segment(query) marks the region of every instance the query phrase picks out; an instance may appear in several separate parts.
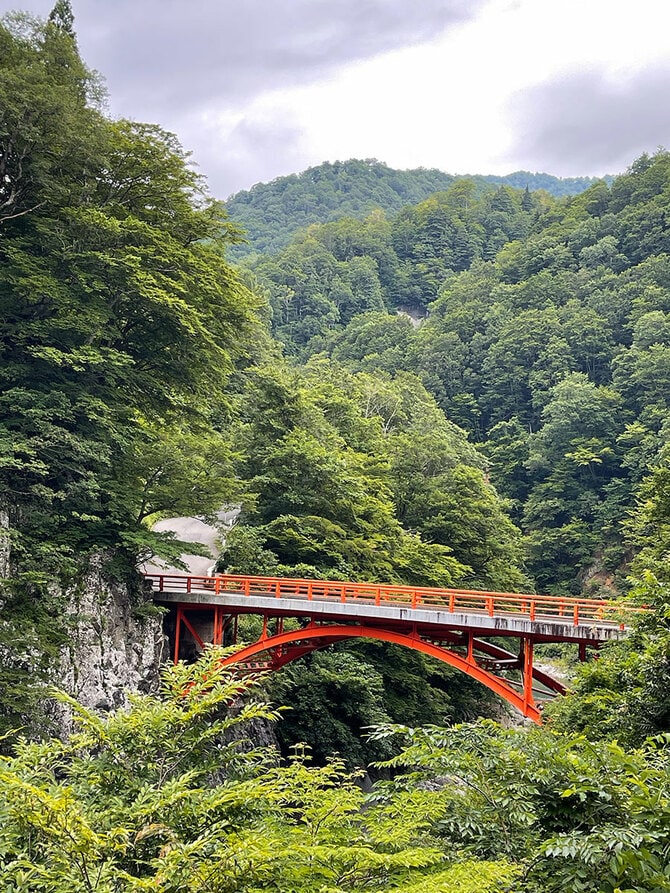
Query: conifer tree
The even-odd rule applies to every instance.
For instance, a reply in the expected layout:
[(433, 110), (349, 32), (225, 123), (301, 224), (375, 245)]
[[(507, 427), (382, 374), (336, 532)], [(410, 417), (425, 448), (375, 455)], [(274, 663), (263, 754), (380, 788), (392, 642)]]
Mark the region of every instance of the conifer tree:
[(63, 31), (76, 40), (76, 36), (74, 28), (74, 15), (72, 9), (70, 0), (57, 0), (48, 17), (48, 21)]

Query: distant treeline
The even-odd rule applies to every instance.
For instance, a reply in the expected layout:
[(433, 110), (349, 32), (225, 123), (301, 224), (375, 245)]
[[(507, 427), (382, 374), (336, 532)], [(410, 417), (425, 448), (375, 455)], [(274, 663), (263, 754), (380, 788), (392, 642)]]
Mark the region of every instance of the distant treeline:
[(445, 190), (462, 178), (475, 183), (477, 196), (499, 185), (507, 185), (518, 189), (543, 190), (556, 197), (576, 195), (597, 181), (590, 177), (560, 178), (548, 174), (518, 171), (505, 176), (481, 175), (462, 177), (448, 174), (436, 169), (395, 170), (374, 159), (322, 163), (301, 173), (277, 178), (269, 183), (260, 183), (248, 190), (239, 192), (228, 198), (226, 205), (230, 217), (245, 230), (246, 243), (235, 247), (230, 253), (231, 257), (240, 257), (253, 252), (275, 251), (286, 246), (296, 231), (314, 223), (325, 223), (343, 216), (364, 217), (376, 208), (392, 214), (408, 204), (415, 204), (437, 192)]

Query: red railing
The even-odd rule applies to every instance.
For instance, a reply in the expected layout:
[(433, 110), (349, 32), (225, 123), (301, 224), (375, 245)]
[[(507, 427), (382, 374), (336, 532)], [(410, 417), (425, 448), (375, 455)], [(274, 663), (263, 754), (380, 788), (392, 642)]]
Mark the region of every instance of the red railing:
[(378, 605), (403, 605), (413, 607), (436, 607), (451, 613), (517, 614), (533, 620), (544, 618), (562, 619), (574, 625), (607, 622), (624, 627), (624, 620), (646, 609), (624, 603), (595, 599), (457, 589), (425, 588), (388, 584), (377, 584), (235, 575), (200, 576), (163, 574), (145, 574), (145, 579), (151, 582), (154, 592), (178, 593), (205, 592), (215, 594), (238, 593), (244, 596), (259, 595), (281, 598), (298, 598), (308, 600), (328, 600), (349, 603), (363, 602)]

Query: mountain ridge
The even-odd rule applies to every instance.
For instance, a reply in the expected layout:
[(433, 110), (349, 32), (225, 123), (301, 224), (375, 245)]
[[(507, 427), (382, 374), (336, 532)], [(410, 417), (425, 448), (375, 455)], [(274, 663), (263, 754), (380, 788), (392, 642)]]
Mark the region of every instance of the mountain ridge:
[(434, 168), (395, 169), (375, 159), (351, 159), (344, 162), (324, 162), (300, 172), (276, 178), (269, 182), (256, 184), (229, 197), (225, 203), (229, 217), (245, 231), (245, 242), (230, 250), (231, 260), (256, 252), (274, 252), (286, 246), (295, 232), (315, 223), (325, 223), (347, 216), (362, 218), (378, 208), (391, 215), (405, 206), (419, 203), (434, 193), (444, 191), (461, 179), (475, 182), (477, 195), (504, 185), (531, 191), (543, 190), (557, 197), (576, 195), (600, 180), (611, 182), (611, 178), (580, 177), (562, 178), (540, 172), (516, 171), (506, 175), (453, 175)]

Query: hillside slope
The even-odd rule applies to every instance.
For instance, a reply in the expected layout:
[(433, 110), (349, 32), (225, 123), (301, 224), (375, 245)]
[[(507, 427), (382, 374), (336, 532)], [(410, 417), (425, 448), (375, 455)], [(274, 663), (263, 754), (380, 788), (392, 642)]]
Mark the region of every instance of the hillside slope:
[[(400, 372), (416, 374), (450, 421), (463, 427), (489, 458), (491, 481), (510, 502), (513, 518), (526, 535), (527, 567), (540, 590), (559, 592), (608, 591), (633, 555), (627, 531), (642, 480), (659, 463), (670, 434), (667, 422), (670, 388), (670, 261), (667, 217), (670, 194), (670, 154), (641, 157), (609, 187), (601, 182), (567, 201), (502, 186), (477, 198), (477, 184), (464, 180), (414, 206), (407, 206), (390, 219), (378, 211), (362, 221), (350, 218), (308, 228), (282, 252), (248, 261), (270, 301), (273, 333), (298, 363), (322, 355), (353, 372), (394, 379)], [(435, 534), (437, 513), (426, 513), (421, 521), (409, 517), (405, 522), (430, 540)], [(406, 315), (409, 308), (426, 319), (415, 329)]]
[[(249, 190), (236, 193), (227, 200), (226, 205), (230, 217), (246, 231), (247, 243), (231, 250), (230, 257), (240, 257), (255, 251), (272, 252), (286, 246), (296, 231), (314, 223), (324, 223), (345, 216), (364, 217), (378, 207), (388, 213), (396, 212), (406, 205), (418, 203), (435, 193), (449, 188), (459, 177), (434, 169), (396, 170), (374, 159), (327, 162), (298, 174), (278, 178), (269, 183), (259, 183)], [(594, 183), (596, 179), (585, 177), (561, 179), (548, 174), (519, 171), (505, 176), (485, 175), (466, 176), (477, 185), (479, 194), (503, 184), (532, 191), (542, 189), (555, 196), (577, 195)]]

